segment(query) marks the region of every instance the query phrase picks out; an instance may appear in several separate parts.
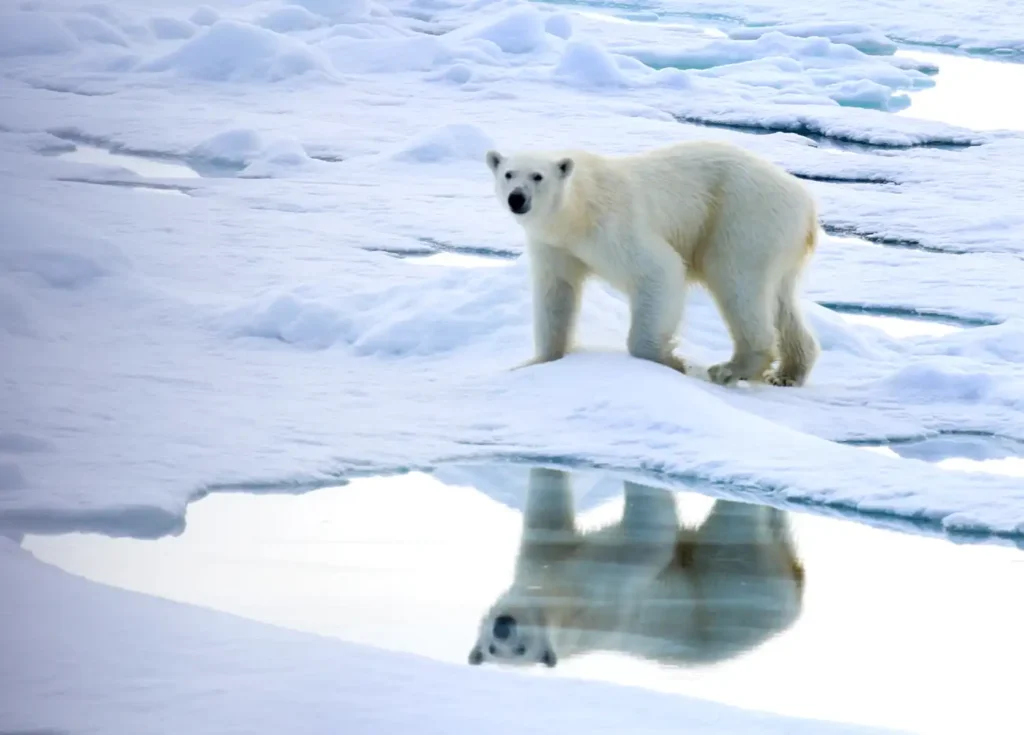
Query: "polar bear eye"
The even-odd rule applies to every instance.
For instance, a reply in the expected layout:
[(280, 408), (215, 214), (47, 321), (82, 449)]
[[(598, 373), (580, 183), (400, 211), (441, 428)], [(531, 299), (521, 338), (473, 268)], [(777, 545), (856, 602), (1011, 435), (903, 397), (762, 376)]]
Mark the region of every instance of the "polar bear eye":
[(507, 180), (511, 180), (513, 176), (513, 174), (510, 170), (505, 173), (505, 177)]
[(544, 179), (543, 178), (542, 174), (538, 173), (534, 173), (531, 177), (533, 181), (538, 183), (542, 181)]

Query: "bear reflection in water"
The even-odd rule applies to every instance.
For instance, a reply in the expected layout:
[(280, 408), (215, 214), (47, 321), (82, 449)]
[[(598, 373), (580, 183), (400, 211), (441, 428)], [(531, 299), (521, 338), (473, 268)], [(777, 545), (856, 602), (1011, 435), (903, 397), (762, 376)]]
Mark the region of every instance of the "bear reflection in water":
[(716, 663), (756, 647), (792, 624), (801, 612), (804, 570), (795, 552), (785, 512), (769, 507), (719, 500), (699, 528), (686, 528), (680, 522), (672, 492), (626, 481), (624, 513), (620, 521), (595, 531), (579, 532), (575, 525), (570, 475), (561, 471), (534, 467), (530, 476), (523, 531), (513, 582), (484, 616), (468, 662), (474, 665), (490, 662), (508, 665), (555, 664), (561, 659), (594, 651), (616, 652), (670, 664)]

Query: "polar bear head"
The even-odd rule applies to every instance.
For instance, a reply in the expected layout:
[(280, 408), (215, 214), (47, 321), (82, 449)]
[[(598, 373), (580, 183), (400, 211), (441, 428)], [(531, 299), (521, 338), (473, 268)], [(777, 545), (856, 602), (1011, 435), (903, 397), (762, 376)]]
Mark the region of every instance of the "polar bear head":
[(531, 665), (541, 663), (553, 668), (557, 662), (557, 657), (552, 647), (543, 610), (536, 606), (525, 604), (512, 604), (500, 602), (482, 619), (477, 639), (468, 657), (469, 664), (478, 665), (486, 661), (509, 665)]
[(492, 149), (486, 153), (486, 161), (494, 176), (496, 195), (502, 207), (508, 211), (523, 225), (546, 221), (558, 212), (562, 204), (567, 183), (574, 169), (574, 162), (572, 158), (535, 153), (517, 154), (506, 156)]

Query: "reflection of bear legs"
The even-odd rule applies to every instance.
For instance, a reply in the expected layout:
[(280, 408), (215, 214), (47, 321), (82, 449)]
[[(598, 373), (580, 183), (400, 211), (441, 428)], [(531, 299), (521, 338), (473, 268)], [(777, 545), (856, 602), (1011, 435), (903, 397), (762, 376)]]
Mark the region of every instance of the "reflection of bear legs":
[[(562, 532), (567, 535), (558, 538), (566, 543), (575, 533), (575, 519), (573, 493), (570, 474), (565, 471), (540, 467), (530, 467), (523, 523), (524, 539), (526, 543), (535, 540), (530, 532)], [(550, 542), (551, 538), (543, 539)]]
[(645, 571), (637, 576), (645, 579), (660, 572), (669, 565), (675, 554), (680, 531), (680, 520), (677, 512), (674, 494), (667, 489), (654, 487), (626, 480), (624, 484), (624, 510), (620, 525), (620, 563), (641, 567)]
[(786, 628), (799, 614), (802, 594), (803, 572), (794, 549), (785, 512), (766, 506), (718, 500), (709, 516), (698, 530), (693, 550), (691, 565), (703, 602), (704, 622), (702, 633), (705, 658), (718, 660), (755, 646)]

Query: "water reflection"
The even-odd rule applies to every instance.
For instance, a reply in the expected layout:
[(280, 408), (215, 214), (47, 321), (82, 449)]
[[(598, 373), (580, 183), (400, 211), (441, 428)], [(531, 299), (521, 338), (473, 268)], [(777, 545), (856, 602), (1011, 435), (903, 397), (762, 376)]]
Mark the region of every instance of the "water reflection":
[(792, 543), (787, 514), (771, 507), (718, 500), (699, 527), (686, 527), (680, 521), (673, 492), (625, 480), (622, 519), (591, 531), (581, 530), (576, 523), (570, 474), (556, 469), (534, 468), (530, 470), (522, 534), (512, 582), (482, 618), (476, 643), (467, 658), (472, 665), (487, 662), (509, 665), (544, 664), (553, 668), (560, 659), (598, 651), (621, 653), (662, 663), (685, 664), (719, 662), (753, 648), (792, 624), (800, 613), (805, 572)]
[(992, 57), (980, 58), (925, 50), (918, 48), (905, 48), (897, 52), (897, 56), (938, 66), (936, 86), (911, 92), (911, 105), (897, 114), (903, 116), (937, 121), (978, 130), (1024, 129), (1024, 114), (1015, 95), (1007, 94), (1006, 90), (1019, 89), (1024, 81), (1024, 65)]
[[(679, 515), (706, 543), (702, 553), (737, 563), (765, 553), (767, 578), (748, 573), (745, 586), (724, 565), (689, 587), (652, 582), (654, 563), (645, 561), (646, 576), (610, 557), (615, 547), (604, 547), (605, 576), (592, 575), (591, 600), (618, 600), (620, 620), (646, 610), (647, 620), (687, 623), (660, 635), (617, 638), (599, 630), (604, 648), (567, 653), (555, 635), (556, 667), (548, 668), (540, 658), (515, 670), (522, 675), (610, 682), (697, 697), (752, 710), (942, 735), (1019, 733), (1019, 679), (1006, 663), (1023, 660), (1024, 556), (1019, 549), (993, 545), (955, 545), (943, 539), (909, 534), (795, 510), (785, 514), (722, 501), (696, 492), (672, 492)], [(536, 500), (552, 504), (545, 515), (571, 511), (580, 534), (594, 536), (635, 516), (638, 497), (651, 511), (646, 543), (631, 544), (634, 556), (663, 534), (671, 542), (674, 522), (664, 494), (634, 484), (625, 500), (623, 476), (600, 470), (573, 470), (571, 505), (566, 478), (560, 492), (530, 493), (531, 467), (504, 463), (443, 464), (432, 472), (352, 479), (347, 485), (298, 494), (214, 493), (190, 505), (183, 534), (153, 540), (113, 538), (94, 533), (26, 534), (22, 546), (41, 560), (91, 580), (294, 629), (431, 658), (464, 667), (486, 612), (511, 588), (524, 541), (535, 545), (553, 536), (543, 529), (524, 533), (523, 518), (537, 515)], [(772, 550), (773, 517), (792, 528), (806, 576), (802, 591), (793, 587), (799, 576), (785, 568), (787, 541)], [(696, 566), (696, 543), (675, 544), (691, 569)], [(550, 588), (557, 567), (536, 564)], [(639, 579), (646, 579), (646, 599), (634, 594)], [(701, 665), (680, 665), (679, 650)], [(481, 677), (499, 667), (493, 662), (480, 667)], [(708, 520), (719, 515), (721, 534)], [(727, 592), (729, 579), (741, 593)]]

